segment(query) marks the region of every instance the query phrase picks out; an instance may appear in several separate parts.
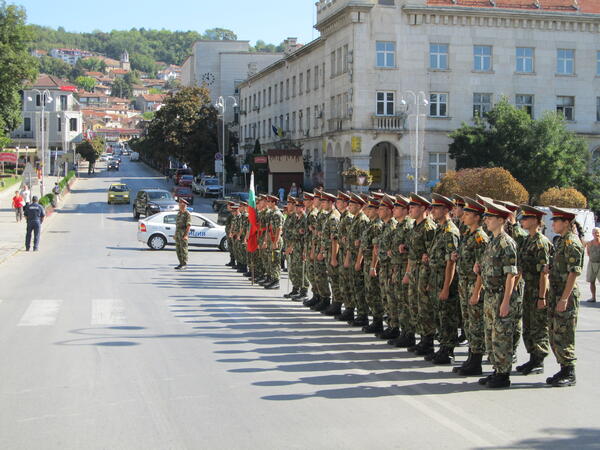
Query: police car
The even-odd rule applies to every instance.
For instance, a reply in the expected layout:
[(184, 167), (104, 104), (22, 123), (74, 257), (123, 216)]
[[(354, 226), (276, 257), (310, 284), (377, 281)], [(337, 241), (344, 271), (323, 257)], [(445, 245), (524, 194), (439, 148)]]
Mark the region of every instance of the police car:
[[(138, 222), (138, 231), (137, 233), (138, 241), (144, 243), (153, 250), (162, 250), (168, 245), (175, 245), (174, 237), (176, 229), (177, 212), (161, 212), (150, 216)], [(200, 214), (191, 211), (191, 225), (189, 236), (188, 245), (202, 247), (214, 247), (218, 248), (222, 251), (227, 251), (227, 243), (225, 227), (217, 224)]]

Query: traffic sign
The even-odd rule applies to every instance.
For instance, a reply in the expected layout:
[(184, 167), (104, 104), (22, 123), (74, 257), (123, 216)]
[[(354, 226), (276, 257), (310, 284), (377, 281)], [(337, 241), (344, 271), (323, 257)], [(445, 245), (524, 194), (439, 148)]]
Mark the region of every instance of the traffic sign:
[(221, 160), (215, 160), (215, 172), (217, 173), (219, 173), (223, 172), (223, 161)]
[(217, 152), (216, 154), (215, 152), (215, 160), (219, 161), (223, 159), (223, 154), (221, 152)]
[(249, 173), (250, 169), (249, 165), (245, 164), (246, 165), (242, 165), (241, 170), (241, 172), (246, 174)]

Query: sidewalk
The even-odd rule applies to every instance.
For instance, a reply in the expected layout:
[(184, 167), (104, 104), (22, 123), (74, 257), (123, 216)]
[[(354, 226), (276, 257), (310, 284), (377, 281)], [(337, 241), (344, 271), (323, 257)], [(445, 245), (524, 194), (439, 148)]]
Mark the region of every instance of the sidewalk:
[[(25, 237), (26, 231), (26, 223), (25, 219), (19, 223), (16, 222), (14, 210), (12, 208), (12, 199), (15, 190), (20, 190), (20, 185), (15, 185), (12, 187), (0, 192), (0, 264), (19, 251), (24, 250)], [(51, 192), (52, 187), (54, 187), (54, 183), (60, 181), (63, 177), (46, 176), (45, 181), (46, 186), (45, 193)], [(33, 195), (40, 197), (40, 190), (39, 184), (31, 189)], [(60, 204), (65, 200), (61, 195)]]

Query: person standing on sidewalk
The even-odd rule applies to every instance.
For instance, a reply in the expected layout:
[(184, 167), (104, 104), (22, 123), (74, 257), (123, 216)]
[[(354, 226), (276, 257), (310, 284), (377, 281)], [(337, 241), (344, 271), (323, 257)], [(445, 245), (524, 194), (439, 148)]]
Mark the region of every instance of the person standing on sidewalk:
[(20, 194), (23, 198), (25, 206), (29, 205), (31, 202), (31, 192), (29, 186), (26, 184), (25, 184), (22, 189), (20, 193)]
[(600, 280), (600, 228), (593, 228), (592, 233), (593, 239), (586, 243), (586, 251), (589, 258), (587, 269), (587, 280), (590, 285), (591, 297), (587, 302), (596, 303), (596, 280)]
[(15, 210), (16, 216), (16, 221), (19, 222), (23, 219), (23, 213), (24, 201), (23, 197), (19, 194), (19, 191), (15, 191), (15, 195), (12, 199), (12, 206)]
[(55, 184), (52, 190), (52, 192), (54, 196), (54, 207), (58, 206), (58, 205), (60, 198), (60, 187), (57, 181)]
[(188, 239), (191, 226), (191, 215), (187, 209), (188, 202), (184, 198), (179, 198), (179, 210), (176, 221), (175, 241), (176, 245), (176, 251), (179, 263), (180, 264), (174, 268), (177, 270), (186, 269), (188, 258)]
[(27, 220), (27, 224), (26, 239), (25, 243), (26, 251), (30, 251), (30, 247), (32, 232), (34, 236), (33, 251), (38, 251), (41, 231), (41, 225), (43, 222), (45, 215), (45, 209), (38, 202), (38, 198), (34, 195), (30, 204), (25, 207), (25, 216)]

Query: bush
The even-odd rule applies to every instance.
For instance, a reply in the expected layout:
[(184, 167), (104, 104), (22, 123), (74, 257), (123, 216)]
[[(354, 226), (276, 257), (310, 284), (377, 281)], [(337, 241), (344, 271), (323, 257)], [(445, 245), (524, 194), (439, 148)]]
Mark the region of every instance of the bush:
[(587, 208), (587, 198), (580, 192), (573, 188), (558, 188), (554, 187), (547, 190), (541, 194), (539, 202), (540, 206), (551, 206), (571, 208)]
[(51, 205), (54, 199), (54, 195), (51, 193), (49, 193), (45, 195), (39, 200), (39, 204), (45, 208)]
[(510, 201), (517, 204), (526, 203), (529, 197), (527, 190), (506, 170), (502, 168), (475, 168), (471, 169), (463, 169), (456, 172), (448, 172), (433, 189), (432, 191), (449, 197), (455, 194), (474, 198), (477, 194), (499, 200)]

